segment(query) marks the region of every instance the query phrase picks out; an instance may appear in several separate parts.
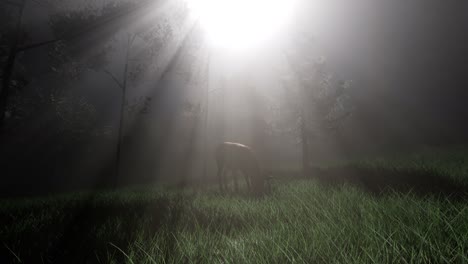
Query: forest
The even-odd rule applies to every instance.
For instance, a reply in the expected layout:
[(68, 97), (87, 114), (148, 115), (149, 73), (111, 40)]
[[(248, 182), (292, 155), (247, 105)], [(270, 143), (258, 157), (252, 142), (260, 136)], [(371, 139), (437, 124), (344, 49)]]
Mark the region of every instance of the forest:
[(0, 0), (0, 263), (467, 263), (468, 259), (468, 112), (468, 2), (453, 0), (376, 1), (368, 0), (79, 0)]

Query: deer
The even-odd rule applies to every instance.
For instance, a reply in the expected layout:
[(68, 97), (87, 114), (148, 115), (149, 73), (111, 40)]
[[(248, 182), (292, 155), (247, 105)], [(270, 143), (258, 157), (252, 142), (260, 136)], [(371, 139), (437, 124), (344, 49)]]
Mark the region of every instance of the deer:
[(263, 174), (256, 156), (253, 150), (247, 146), (239, 143), (227, 142), (223, 142), (218, 145), (215, 151), (215, 157), (217, 165), (217, 173), (220, 190), (223, 191), (227, 190), (227, 182), (226, 175), (229, 173), (233, 174), (235, 191), (237, 192), (239, 188), (237, 178), (235, 174), (239, 173), (243, 174), (247, 187), (251, 191), (255, 193), (260, 193), (264, 192), (265, 182), (266, 179)]

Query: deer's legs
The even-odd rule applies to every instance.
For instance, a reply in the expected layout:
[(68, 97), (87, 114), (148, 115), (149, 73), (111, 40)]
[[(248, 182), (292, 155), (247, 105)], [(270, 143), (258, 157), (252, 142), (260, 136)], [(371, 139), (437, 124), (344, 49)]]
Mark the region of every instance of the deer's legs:
[(223, 192), (224, 190), (225, 179), (224, 178), (225, 169), (224, 166), (218, 165), (218, 171), (217, 173), (220, 191)]
[(233, 173), (234, 182), (235, 192), (238, 192), (239, 188), (238, 186), (237, 175), (235, 175), (239, 172), (237, 171), (233, 171), (232, 175)]
[(250, 175), (247, 173), (243, 171), (242, 173), (245, 179), (247, 186), (248, 190), (251, 190), (251, 188)]
[(231, 174), (231, 170), (227, 168), (225, 168), (223, 172), (223, 183), (224, 189), (225, 191), (229, 191), (229, 179)]
[(259, 194), (263, 193), (265, 184), (265, 179), (260, 175), (256, 174), (251, 171), (250, 174), (253, 177), (249, 178), (251, 179), (251, 192), (254, 194)]

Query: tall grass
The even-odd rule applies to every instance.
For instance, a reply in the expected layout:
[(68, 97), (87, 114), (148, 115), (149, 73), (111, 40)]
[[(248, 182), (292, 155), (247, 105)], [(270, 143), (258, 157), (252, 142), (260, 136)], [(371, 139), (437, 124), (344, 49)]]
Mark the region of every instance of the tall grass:
[(440, 148), (427, 148), (421, 151), (402, 155), (388, 155), (384, 157), (374, 158), (367, 158), (352, 162), (353, 166), (394, 169), (408, 169), (422, 171), (420, 170), (430, 171), (462, 182), (463, 183), (468, 184), (468, 149), (465, 147), (453, 147), (449, 150)]
[[(0, 263), (252, 263), (468, 263), (468, 204), (466, 199), (455, 200), (439, 195), (420, 196), (412, 192), (388, 191), (385, 195), (375, 196), (351, 185), (327, 186), (319, 184), (313, 179), (278, 179), (273, 181), (273, 191), (263, 197), (252, 197), (245, 193), (220, 194), (215, 187), (202, 190), (193, 189), (175, 190), (145, 188), (96, 193), (92, 192), (56, 196), (47, 198), (3, 201), (0, 206), (0, 241)], [(459, 172), (441, 164), (436, 169), (448, 168), (445, 174)]]

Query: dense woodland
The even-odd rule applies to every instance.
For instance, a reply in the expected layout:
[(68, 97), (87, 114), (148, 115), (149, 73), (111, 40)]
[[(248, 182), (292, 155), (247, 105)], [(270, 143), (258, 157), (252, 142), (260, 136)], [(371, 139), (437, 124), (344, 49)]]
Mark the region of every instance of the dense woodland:
[(0, 0), (0, 263), (362, 263), (468, 263), (468, 1), (464, 0), (352, 0)]
[[(317, 10), (307, 6), (296, 14), (298, 27), (281, 40), (282, 50), (272, 50), (278, 58), (284, 50), (284, 67), (273, 72), (260, 64), (255, 65), (259, 75), (241, 66), (229, 68), (226, 75), (214, 72), (224, 66), (223, 61), (212, 59), (197, 24), (190, 19), (188, 6), (184, 1), (142, 1), (122, 0), (95, 2), (89, 1), (20, 0), (0, 2), (0, 60), (2, 66), (0, 158), (1, 196), (37, 194), (75, 189), (110, 188), (117, 185), (142, 184), (161, 180), (182, 185), (186, 181), (212, 178), (215, 170), (212, 155), (215, 144), (222, 141), (238, 141), (253, 146), (267, 169), (279, 166), (307, 169), (323, 162), (414, 150), (425, 147), (466, 143), (468, 111), (465, 106), (467, 91), (467, 5), (462, 1), (413, 1), (409, 4), (396, 1), (318, 4), (324, 8)], [(262, 81), (260, 74), (276, 77)]]

